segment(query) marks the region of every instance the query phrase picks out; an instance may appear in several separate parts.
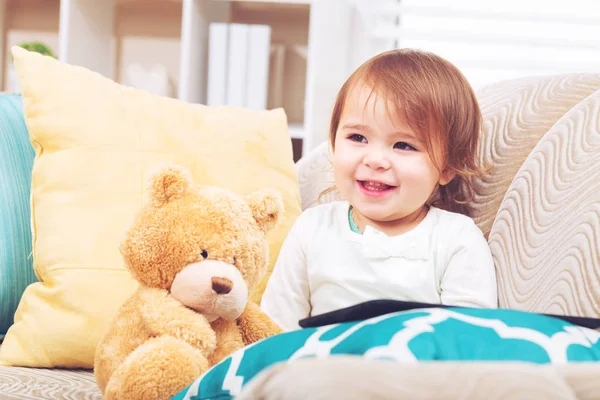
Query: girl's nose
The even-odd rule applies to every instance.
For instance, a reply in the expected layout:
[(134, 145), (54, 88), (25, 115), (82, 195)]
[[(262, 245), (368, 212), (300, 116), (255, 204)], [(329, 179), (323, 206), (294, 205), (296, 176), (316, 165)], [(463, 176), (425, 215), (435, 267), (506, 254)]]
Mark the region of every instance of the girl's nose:
[(376, 170), (382, 169), (385, 170), (389, 169), (391, 167), (391, 163), (388, 156), (385, 151), (377, 148), (368, 149), (363, 159), (363, 163), (370, 168)]

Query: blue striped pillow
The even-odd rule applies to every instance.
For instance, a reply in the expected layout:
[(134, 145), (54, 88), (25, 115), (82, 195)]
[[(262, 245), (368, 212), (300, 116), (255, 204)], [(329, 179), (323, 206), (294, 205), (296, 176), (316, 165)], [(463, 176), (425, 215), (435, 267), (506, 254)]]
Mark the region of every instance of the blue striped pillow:
[(0, 337), (4, 335), (13, 322), (14, 314), (23, 292), (29, 284), (36, 281), (31, 255), (32, 249), (30, 201), (31, 173), (35, 154), (30, 141), (23, 114), (21, 96), (14, 94), (1, 94), (0, 99), (0, 282)]

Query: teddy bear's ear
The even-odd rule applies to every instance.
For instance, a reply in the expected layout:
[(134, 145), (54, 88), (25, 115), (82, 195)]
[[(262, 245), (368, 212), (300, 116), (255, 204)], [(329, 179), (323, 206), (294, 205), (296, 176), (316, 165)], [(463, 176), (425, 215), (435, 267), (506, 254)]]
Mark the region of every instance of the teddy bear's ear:
[(188, 188), (191, 183), (191, 179), (187, 170), (181, 166), (171, 165), (163, 165), (158, 170), (151, 174), (149, 186), (149, 193), (152, 204), (156, 207), (160, 207), (172, 200), (182, 198), (185, 194)]
[(246, 195), (246, 199), (250, 206), (254, 218), (263, 232), (267, 233), (275, 227), (279, 221), (283, 213), (284, 209), (283, 200), (281, 194), (273, 190), (267, 189), (263, 189)]

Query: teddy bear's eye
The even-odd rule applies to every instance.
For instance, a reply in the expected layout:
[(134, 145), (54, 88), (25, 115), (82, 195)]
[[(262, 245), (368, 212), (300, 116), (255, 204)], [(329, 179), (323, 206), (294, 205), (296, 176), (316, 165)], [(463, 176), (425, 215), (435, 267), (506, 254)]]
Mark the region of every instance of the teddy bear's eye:
[(208, 258), (208, 252), (206, 250), (202, 250), (200, 254), (201, 254), (201, 255), (204, 259)]

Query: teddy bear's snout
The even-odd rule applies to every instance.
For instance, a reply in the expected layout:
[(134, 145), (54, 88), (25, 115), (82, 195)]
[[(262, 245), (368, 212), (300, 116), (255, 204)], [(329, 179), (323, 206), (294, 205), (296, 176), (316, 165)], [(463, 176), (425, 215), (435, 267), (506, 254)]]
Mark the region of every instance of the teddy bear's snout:
[(204, 314), (210, 322), (218, 318), (232, 321), (239, 317), (245, 308), (248, 296), (248, 287), (240, 271), (234, 265), (215, 260), (207, 260), (186, 265), (175, 277), (170, 288), (171, 296), (186, 306)]
[(232, 291), (233, 286), (233, 282), (230, 280), (226, 278), (220, 277), (212, 277), (211, 281), (212, 283), (212, 287), (213, 291), (219, 295), (223, 294), (227, 294)]

